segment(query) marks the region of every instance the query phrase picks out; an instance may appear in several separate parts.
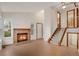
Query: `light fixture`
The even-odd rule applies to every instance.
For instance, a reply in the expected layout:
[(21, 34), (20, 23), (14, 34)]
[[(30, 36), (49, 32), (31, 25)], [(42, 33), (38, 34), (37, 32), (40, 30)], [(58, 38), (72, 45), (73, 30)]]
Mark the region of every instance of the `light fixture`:
[(74, 6), (77, 7), (78, 7), (78, 3), (76, 2), (74, 2)]
[(61, 7), (64, 9), (67, 7), (65, 5)]
[(64, 2), (62, 2), (62, 9), (65, 9), (66, 7), (66, 3)]

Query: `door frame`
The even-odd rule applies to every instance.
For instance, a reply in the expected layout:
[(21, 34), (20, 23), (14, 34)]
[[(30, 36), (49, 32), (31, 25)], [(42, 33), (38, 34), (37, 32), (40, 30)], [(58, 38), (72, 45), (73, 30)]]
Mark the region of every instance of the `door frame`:
[[(75, 9), (74, 9), (67, 11), (67, 28), (75, 28), (75, 13)], [(73, 20), (74, 24), (73, 25), (74, 27), (69, 27), (68, 24), (68, 12), (71, 12), (69, 11), (73, 11)]]
[[(57, 27), (60, 28), (61, 28), (61, 13), (59, 12), (57, 12), (57, 19), (59, 23), (57, 23)], [(59, 17), (58, 19), (58, 15), (59, 13)]]
[(42, 38), (39, 39), (43, 39), (43, 27), (43, 23), (36, 23), (36, 39), (38, 39), (38, 24), (39, 24), (42, 26), (41, 30), (42, 30), (41, 34), (42, 32)]
[(76, 12), (77, 22), (77, 29), (79, 26), (79, 8), (76, 8)]
[(79, 44), (78, 46), (79, 40), (79, 33), (73, 32), (67, 32), (67, 43), (66, 43), (68, 48), (69, 44), (68, 40), (69, 42), (68, 35), (71, 34), (77, 34), (77, 50), (79, 48)]

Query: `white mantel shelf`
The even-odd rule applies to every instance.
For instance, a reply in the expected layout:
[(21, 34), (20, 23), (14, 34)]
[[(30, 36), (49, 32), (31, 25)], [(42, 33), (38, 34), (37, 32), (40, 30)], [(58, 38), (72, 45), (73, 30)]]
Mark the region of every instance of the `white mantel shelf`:
[(14, 28), (14, 30), (30, 30), (32, 29), (26, 28)]

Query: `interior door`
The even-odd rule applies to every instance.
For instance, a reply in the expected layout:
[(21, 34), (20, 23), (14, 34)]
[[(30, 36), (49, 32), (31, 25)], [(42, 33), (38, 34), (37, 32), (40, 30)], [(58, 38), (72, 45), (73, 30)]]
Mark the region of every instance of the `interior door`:
[(36, 26), (36, 39), (43, 39), (43, 24), (41, 23), (37, 23)]

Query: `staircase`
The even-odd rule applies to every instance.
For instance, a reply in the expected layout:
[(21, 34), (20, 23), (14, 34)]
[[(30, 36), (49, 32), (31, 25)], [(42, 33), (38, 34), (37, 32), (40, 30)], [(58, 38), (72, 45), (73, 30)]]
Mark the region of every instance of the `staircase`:
[(62, 41), (66, 31), (66, 28), (57, 28), (56, 30), (52, 35), (49, 41), (47, 42), (52, 43), (55, 45), (61, 45)]
[[(64, 41), (65, 33), (67, 38), (65, 40), (67, 40), (65, 42), (66, 45), (63, 46), (72, 47), (72, 48), (76, 48), (79, 51), (79, 30), (78, 31), (77, 30), (71, 29), (71, 31), (68, 31), (68, 28), (61, 28), (60, 30), (58, 27), (55, 31), (51, 36), (48, 41), (50, 43), (56, 46), (61, 46), (61, 43)], [(75, 36), (72, 37), (72, 36), (68, 36), (69, 33), (71, 33), (71, 34), (76, 34), (77, 35), (77, 38), (75, 38)], [(69, 37), (71, 37), (70, 40)], [(73, 32), (72, 30), (74, 30)], [(75, 42), (74, 40), (76, 40)], [(78, 29), (79, 29), (79, 28)], [(73, 41), (73, 42), (72, 41)], [(63, 44), (62, 44), (63, 45)]]

